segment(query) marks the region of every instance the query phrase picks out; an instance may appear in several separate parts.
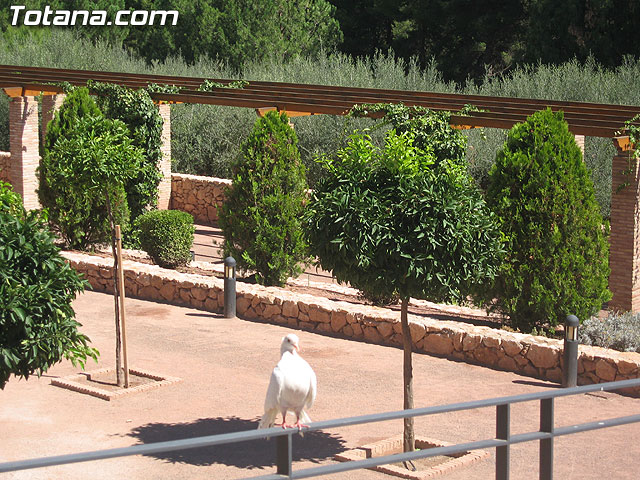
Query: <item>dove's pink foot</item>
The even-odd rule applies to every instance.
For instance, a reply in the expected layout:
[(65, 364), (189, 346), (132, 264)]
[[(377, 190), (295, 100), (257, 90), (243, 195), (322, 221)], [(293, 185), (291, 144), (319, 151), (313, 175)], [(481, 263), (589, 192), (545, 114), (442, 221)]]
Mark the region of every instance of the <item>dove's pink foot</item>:
[(309, 428), (309, 425), (304, 424), (299, 421), (301, 420), (299, 420), (291, 427), (295, 427), (299, 429), (297, 430), (302, 430), (302, 428)]

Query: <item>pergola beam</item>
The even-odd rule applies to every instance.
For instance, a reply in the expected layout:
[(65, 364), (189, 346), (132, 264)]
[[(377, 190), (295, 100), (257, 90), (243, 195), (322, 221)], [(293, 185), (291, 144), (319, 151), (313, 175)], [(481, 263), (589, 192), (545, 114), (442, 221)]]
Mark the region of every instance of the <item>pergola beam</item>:
[[(153, 93), (152, 98), (160, 103), (195, 103), (242, 107), (254, 109), (272, 105), (281, 110), (303, 114), (320, 114), (345, 115), (355, 104), (378, 103), (401, 103), (434, 109), (458, 112), (466, 105), (473, 105), (482, 111), (464, 116), (456, 115), (452, 116), (452, 124), (461, 128), (474, 127), (509, 128), (536, 111), (548, 107), (555, 111), (562, 110), (573, 134), (611, 138), (623, 129), (626, 122), (640, 111), (640, 107), (633, 106), (500, 97), (348, 87), (252, 81), (243, 88), (214, 88), (210, 91), (196, 90), (208, 79), (200, 77), (179, 77), (163, 75), (136, 74), (0, 65), (0, 85), (9, 93), (20, 96), (41, 91), (51, 94), (60, 93), (62, 89), (55, 83), (68, 82), (74, 85), (86, 85), (89, 80), (115, 83), (135, 88), (145, 87), (151, 84), (174, 85), (182, 90), (178, 94)], [(228, 79), (212, 79), (226, 86), (233, 81)]]

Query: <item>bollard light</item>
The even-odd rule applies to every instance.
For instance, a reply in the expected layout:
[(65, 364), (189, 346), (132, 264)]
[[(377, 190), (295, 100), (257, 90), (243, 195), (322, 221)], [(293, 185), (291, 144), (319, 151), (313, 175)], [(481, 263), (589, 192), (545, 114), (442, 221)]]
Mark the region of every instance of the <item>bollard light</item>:
[(235, 272), (236, 262), (234, 258), (230, 256), (224, 259), (224, 277), (227, 278), (235, 278)]
[(573, 315), (568, 315), (565, 322), (565, 333), (563, 355), (562, 384), (563, 387), (573, 387), (577, 386), (577, 374), (578, 352), (578, 335), (579, 321), (577, 317)]
[(230, 256), (224, 259), (224, 318), (234, 318), (236, 315), (236, 283), (235, 272), (236, 262), (233, 257)]
[(578, 332), (579, 322), (578, 318), (573, 315), (569, 315), (566, 320), (565, 327), (565, 339), (572, 341), (577, 341), (578, 337)]

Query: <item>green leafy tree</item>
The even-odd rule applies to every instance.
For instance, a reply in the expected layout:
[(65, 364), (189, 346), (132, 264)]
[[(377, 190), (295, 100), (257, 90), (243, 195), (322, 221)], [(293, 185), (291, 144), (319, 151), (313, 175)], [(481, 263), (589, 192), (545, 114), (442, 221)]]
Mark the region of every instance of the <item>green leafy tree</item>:
[[(335, 9), (327, 0), (266, 0), (259, 2), (243, 0), (172, 0), (161, 2), (162, 8), (180, 11), (180, 15), (177, 26), (161, 28), (131, 27), (131, 32), (124, 44), (141, 54), (148, 61), (163, 60), (177, 52), (190, 64), (203, 57), (216, 58), (240, 70), (246, 62), (257, 61), (274, 57), (284, 61), (296, 55), (316, 55), (323, 49), (332, 49), (343, 39), (338, 22), (332, 17)], [(157, 8), (160, 2), (142, 0), (134, 3), (146, 9)], [(198, 32), (197, 36), (192, 35), (194, 31)]]
[(224, 249), (225, 255), (233, 255), (240, 271), (254, 270), (257, 282), (267, 285), (283, 285), (289, 276), (298, 275), (301, 271), (299, 264), (306, 259), (306, 244), (304, 240), (301, 221), (306, 188), (304, 169), (297, 146), (297, 138), (293, 129), (289, 126), (287, 114), (272, 111), (256, 121), (253, 132), (242, 146), (243, 156), (233, 167), (233, 183), (220, 210), (219, 224), (225, 237)]
[[(44, 154), (38, 170), (39, 180), (38, 194), (41, 205), (49, 210), (49, 220), (68, 248), (77, 249), (85, 249), (94, 244), (107, 242), (111, 233), (110, 223), (104, 203), (104, 199), (78, 180), (78, 168), (84, 168), (83, 152), (78, 151), (79, 123), (89, 118), (101, 118), (101, 112), (85, 88), (78, 88), (69, 92), (63, 104), (49, 124), (44, 144)], [(114, 199), (112, 212), (118, 224), (127, 224), (129, 216), (124, 187), (115, 187), (110, 193)], [(120, 129), (118, 141), (123, 140), (127, 132)], [(72, 144), (76, 150), (72, 152), (67, 150)], [(92, 141), (88, 137), (85, 142)]]
[(554, 113), (548, 109), (532, 114), (526, 122), (513, 126), (502, 150), (498, 152), (495, 165), (490, 172), (487, 202), (499, 218), (507, 243), (507, 256), (493, 284), (485, 290), (484, 299), (492, 302), (491, 309), (507, 315), (513, 327), (526, 331), (546, 325), (555, 326), (571, 313), (583, 320), (596, 313), (610, 296), (608, 289), (608, 224), (604, 222), (594, 195), (594, 188), (580, 150), (570, 132), (561, 112)]
[(64, 358), (83, 366), (87, 358), (97, 359), (98, 351), (88, 346), (89, 338), (77, 331), (80, 324), (76, 321), (71, 304), (77, 293), (82, 292), (88, 284), (67, 264), (54, 243), (54, 237), (46, 227), (46, 217), (35, 211), (25, 212), (20, 197), (12, 192), (9, 185), (0, 182), (0, 390), (4, 387), (11, 375), (27, 378), (34, 373), (39, 375)]
[(60, 173), (60, 184), (67, 182), (69, 186), (82, 191), (85, 196), (95, 202), (96, 208), (101, 208), (106, 214), (114, 260), (114, 288), (116, 335), (116, 373), (118, 385), (123, 385), (123, 370), (120, 357), (121, 347), (119, 312), (119, 289), (117, 279), (118, 259), (117, 255), (115, 227), (119, 219), (114, 213), (126, 208), (125, 184), (137, 175), (144, 158), (143, 151), (134, 145), (126, 125), (118, 120), (110, 120), (103, 117), (93, 117), (85, 116), (76, 123), (75, 133), (67, 138), (60, 138), (48, 153), (50, 165), (55, 165)]
[[(122, 45), (122, 41), (129, 35), (129, 27), (124, 25), (106, 25), (102, 26), (82, 25), (84, 17), (78, 16), (77, 24), (70, 26), (54, 26), (53, 21), (57, 10), (77, 11), (84, 10), (89, 12), (89, 18), (92, 11), (107, 11), (107, 22), (112, 21), (117, 11), (125, 9), (127, 1), (123, 0), (24, 0), (20, 2), (14, 2), (10, 0), (0, 0), (0, 29), (3, 33), (3, 37), (9, 41), (14, 38), (23, 36), (28, 33), (36, 33), (38, 37), (46, 37), (52, 29), (71, 29), (77, 34), (94, 41), (99, 38), (105, 40), (114, 45)], [(40, 22), (44, 22), (44, 13), (47, 5), (51, 12), (48, 17), (49, 25), (25, 26), (24, 22), (25, 12), (29, 10), (35, 10), (43, 12)], [(18, 25), (11, 25), (15, 12), (11, 7), (18, 5), (26, 7), (19, 11)]]
[[(376, 147), (366, 135), (354, 134), (345, 148), (339, 151), (336, 158), (324, 160), (327, 175), (318, 182), (307, 207), (305, 218), (312, 254), (316, 255), (322, 268), (333, 272), (336, 278), (370, 294), (385, 296), (398, 295), (401, 299), (401, 319), (404, 342), (404, 409), (413, 408), (412, 368), (411, 359), (412, 343), (407, 314), (409, 297), (422, 298), (438, 302), (463, 302), (475, 287), (493, 277), (500, 263), (501, 244), (496, 219), (487, 208), (479, 191), (458, 159), (437, 161), (430, 146), (416, 147), (411, 131), (399, 135), (390, 129), (383, 148)], [(412, 418), (405, 420), (404, 437), (405, 452), (413, 450), (415, 445)]]

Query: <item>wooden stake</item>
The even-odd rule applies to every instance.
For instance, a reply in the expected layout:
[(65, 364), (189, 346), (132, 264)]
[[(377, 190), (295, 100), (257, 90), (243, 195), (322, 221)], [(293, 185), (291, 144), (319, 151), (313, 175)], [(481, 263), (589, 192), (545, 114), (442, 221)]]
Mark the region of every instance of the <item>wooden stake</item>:
[(117, 250), (118, 264), (118, 281), (120, 297), (120, 320), (121, 324), (122, 346), (124, 369), (124, 387), (129, 389), (129, 375), (127, 351), (126, 333), (125, 312), (124, 302), (125, 298), (124, 276), (123, 272), (122, 261), (121, 236), (121, 229), (120, 225), (115, 225), (116, 233)]

